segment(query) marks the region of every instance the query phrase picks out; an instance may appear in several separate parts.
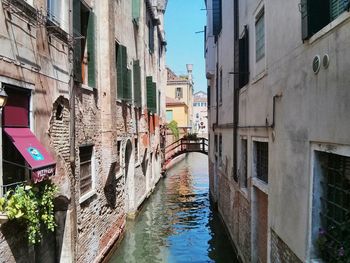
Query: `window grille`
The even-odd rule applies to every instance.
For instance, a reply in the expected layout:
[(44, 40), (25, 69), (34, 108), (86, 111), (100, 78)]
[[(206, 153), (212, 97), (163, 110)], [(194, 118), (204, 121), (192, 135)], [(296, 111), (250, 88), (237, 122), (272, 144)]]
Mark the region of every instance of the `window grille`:
[(326, 236), (328, 249), (320, 251), (322, 258), (326, 262), (338, 262), (339, 251), (343, 245), (344, 249), (346, 245), (344, 243), (348, 241), (350, 235), (348, 231), (350, 224), (350, 157), (343, 156), (329, 153), (320, 153), (321, 168), (322, 172), (321, 181), (322, 193), (320, 197), (321, 205), (320, 218), (321, 216), (321, 228)]
[(79, 148), (80, 168), (80, 195), (83, 195), (92, 190), (92, 160), (93, 146), (84, 146)]
[(268, 143), (266, 142), (255, 142), (256, 152), (256, 174), (257, 178), (261, 180), (266, 183), (268, 183)]

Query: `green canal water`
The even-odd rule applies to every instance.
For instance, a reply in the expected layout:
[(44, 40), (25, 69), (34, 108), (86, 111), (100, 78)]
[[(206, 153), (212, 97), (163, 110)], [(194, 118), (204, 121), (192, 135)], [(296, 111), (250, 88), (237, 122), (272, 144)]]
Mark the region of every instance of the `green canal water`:
[(207, 156), (196, 153), (191, 153), (183, 160), (177, 164), (167, 173), (166, 178), (160, 181), (155, 191), (147, 201), (136, 219), (127, 223), (126, 232), (123, 240), (109, 262), (110, 263), (155, 263), (159, 262), (174, 263), (196, 262), (197, 263), (212, 262), (233, 263), (238, 262), (237, 257), (233, 249), (219, 217), (212, 207), (209, 200), (209, 186)]

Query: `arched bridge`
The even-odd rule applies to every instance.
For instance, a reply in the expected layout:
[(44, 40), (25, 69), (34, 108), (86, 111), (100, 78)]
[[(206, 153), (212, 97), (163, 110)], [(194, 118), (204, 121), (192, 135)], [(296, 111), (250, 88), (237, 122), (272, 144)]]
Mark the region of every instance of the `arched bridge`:
[(182, 138), (167, 146), (166, 145), (165, 152), (165, 159), (163, 167), (165, 168), (168, 163), (175, 158), (180, 155), (185, 153), (196, 152), (202, 153), (208, 155), (208, 139), (200, 137), (196, 139), (190, 139)]

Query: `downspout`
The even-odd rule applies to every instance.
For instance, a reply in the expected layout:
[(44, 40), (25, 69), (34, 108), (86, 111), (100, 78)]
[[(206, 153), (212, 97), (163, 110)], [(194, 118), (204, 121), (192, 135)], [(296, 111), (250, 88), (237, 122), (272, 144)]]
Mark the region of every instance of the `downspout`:
[[(234, 101), (233, 124), (233, 175), (234, 179), (238, 178), (237, 173), (238, 169), (237, 168), (237, 143), (239, 115), (239, 86), (240, 74), (235, 74), (234, 77)], [(233, 8), (234, 36), (234, 55), (233, 53), (234, 61), (234, 72), (239, 72), (239, 55), (238, 57), (239, 48), (238, 43), (239, 45), (239, 36), (238, 32), (239, 28), (239, 21), (238, 0), (234, 0)]]
[(72, 262), (76, 262), (77, 244), (77, 216), (76, 197), (76, 193), (75, 189), (76, 185), (75, 169), (76, 171), (75, 161), (76, 157), (75, 146), (75, 100), (74, 77), (74, 48), (75, 42), (73, 28), (73, 1), (68, 1), (70, 2), (69, 11), (69, 30), (71, 39), (68, 41), (71, 41), (69, 48), (69, 61), (71, 66), (70, 71), (70, 78), (69, 83), (70, 95), (69, 99), (70, 105), (70, 154), (71, 180), (70, 189), (71, 199), (72, 213), (71, 222), (71, 226), (72, 256)]

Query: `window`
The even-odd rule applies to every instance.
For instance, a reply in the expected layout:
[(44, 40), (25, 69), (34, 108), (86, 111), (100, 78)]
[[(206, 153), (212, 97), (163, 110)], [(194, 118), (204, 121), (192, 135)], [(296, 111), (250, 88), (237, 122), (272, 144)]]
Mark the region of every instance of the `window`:
[[(121, 100), (131, 100), (132, 96), (132, 92), (131, 91), (132, 87), (131, 80), (131, 72), (132, 71), (127, 68), (127, 48), (124, 46), (120, 45), (116, 43), (116, 70), (117, 92), (117, 98)], [(138, 71), (137, 64), (135, 67), (137, 72)], [(138, 74), (138, 72), (135, 73)]]
[(244, 30), (242, 37), (239, 40), (239, 88), (241, 88), (248, 84), (249, 80), (249, 36), (248, 27), (246, 26), (245, 25)]
[(340, 15), (349, 8), (349, 0), (301, 0), (301, 8), (302, 30), (302, 39), (305, 40), (309, 38), (338, 17)]
[(212, 8), (213, 26), (213, 34), (217, 39), (217, 37), (220, 33), (222, 28), (222, 0), (213, 0), (212, 4)]
[(80, 196), (84, 195), (92, 190), (92, 183), (93, 183), (92, 179), (94, 170), (93, 159), (93, 146), (81, 146), (83, 147), (79, 147), (80, 169)]
[(321, 241), (324, 246), (323, 250), (321, 246), (314, 256), (322, 258), (323, 262), (338, 262), (340, 253), (346, 253), (343, 251), (349, 248), (345, 245), (350, 239), (350, 232), (348, 231), (350, 226), (350, 157), (343, 156), (338, 154), (315, 151), (314, 182), (313, 193), (313, 222), (312, 237), (315, 245)]
[(199, 113), (196, 113), (196, 117), (198, 120), (199, 116)]
[(256, 50), (256, 61), (258, 61), (264, 57), (265, 53), (265, 33), (264, 14), (264, 10), (262, 10), (256, 19), (255, 30), (256, 30), (255, 33), (256, 40), (255, 38)]
[(257, 178), (266, 183), (268, 183), (268, 142), (255, 141), (254, 143), (255, 147), (255, 154), (254, 158), (255, 164), (255, 174)]
[(247, 139), (241, 139), (241, 169), (240, 173), (241, 177), (241, 185), (243, 188), (247, 188), (248, 177), (247, 170)]
[(140, 16), (140, 0), (132, 0), (132, 19), (135, 24), (138, 24)]
[[(59, 1), (55, 0), (47, 0), (47, 13), (49, 21), (54, 24), (58, 26), (65, 31), (68, 32), (69, 29), (68, 24), (69, 24), (68, 19), (69, 21), (68, 15), (69, 1), (67, 0), (63, 0)], [(33, 0), (23, 0), (26, 2), (32, 6), (33, 6)]]
[(179, 99), (183, 98), (183, 91), (181, 87), (177, 87), (175, 91), (175, 98)]
[(173, 110), (166, 110), (166, 119), (169, 124), (173, 119)]
[(148, 37), (149, 39), (148, 40), (149, 52), (152, 54), (154, 51), (154, 27), (151, 17), (148, 22), (148, 34), (149, 32)]
[(73, 1), (73, 18), (74, 36), (77, 40), (74, 45), (74, 67), (75, 79), (79, 82), (90, 87), (95, 87), (95, 37), (94, 14), (92, 11), (79, 1)]

